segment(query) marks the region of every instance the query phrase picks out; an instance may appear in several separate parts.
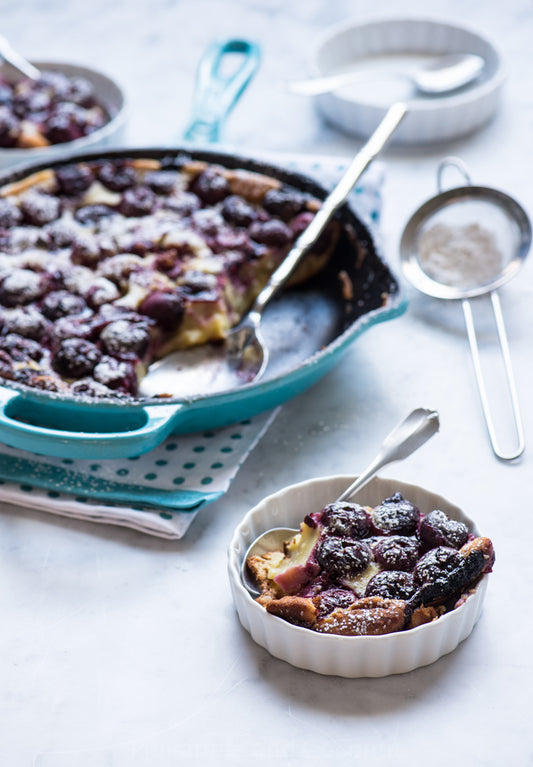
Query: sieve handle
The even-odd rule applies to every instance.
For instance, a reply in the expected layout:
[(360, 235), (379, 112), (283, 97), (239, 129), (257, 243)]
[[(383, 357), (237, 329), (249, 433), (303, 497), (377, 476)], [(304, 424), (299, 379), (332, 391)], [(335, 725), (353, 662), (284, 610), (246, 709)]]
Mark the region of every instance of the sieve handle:
[(471, 186), (472, 184), (472, 180), (466, 165), (459, 157), (452, 156), (448, 156), (441, 161), (438, 167), (437, 176), (437, 184), (438, 192), (441, 193), (444, 191), (444, 187), (443, 178), (445, 170), (450, 167), (453, 167), (457, 169), (463, 177), (466, 185)]
[(517, 446), (514, 452), (509, 454), (504, 454), (499, 445), (492, 417), (482, 370), (476, 333), (470, 301), (465, 298), (462, 303), (467, 333), (471, 351), (477, 383), (482, 405), (485, 420), (493, 452), (500, 459), (506, 461), (513, 460), (521, 456), (525, 447), (524, 436), (509, 348), (499, 297), (496, 292), (491, 291), (490, 296), (504, 363), (505, 372), (510, 395), (517, 441)]

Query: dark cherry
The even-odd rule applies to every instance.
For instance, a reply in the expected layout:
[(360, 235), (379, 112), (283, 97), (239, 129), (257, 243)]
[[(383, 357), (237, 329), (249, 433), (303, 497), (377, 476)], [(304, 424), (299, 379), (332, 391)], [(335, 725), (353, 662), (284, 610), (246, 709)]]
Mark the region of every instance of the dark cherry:
[(14, 307), (18, 305), (25, 305), (39, 298), (43, 293), (46, 288), (46, 280), (39, 274), (28, 269), (13, 269), (3, 280), (0, 286), (0, 303), (8, 307)]
[(4, 198), (0, 198), (0, 228), (10, 228), (19, 225), (22, 221), (23, 216), (18, 206), (9, 200)]
[(101, 274), (118, 285), (126, 284), (129, 277), (132, 273), (137, 271), (142, 268), (142, 262), (135, 256), (128, 253), (121, 253), (107, 258), (100, 266), (99, 270)]
[(89, 307), (96, 309), (103, 305), (116, 300), (120, 297), (120, 293), (116, 285), (111, 281), (104, 277), (97, 277), (93, 279), (87, 292), (84, 297)]
[(386, 534), (409, 535), (413, 534), (417, 528), (420, 516), (419, 509), (409, 501), (405, 500), (400, 493), (395, 493), (392, 497), (384, 500), (381, 505), (374, 508), (372, 514), (374, 524), (376, 528)]
[(30, 227), (22, 225), (7, 230), (5, 229), (0, 229), (0, 247), (3, 252), (13, 254), (19, 254), (24, 250), (29, 249), (38, 245), (41, 235), (41, 230), (34, 227)]
[(414, 536), (400, 536), (394, 535), (380, 538), (376, 544), (372, 548), (375, 560), (384, 570), (392, 570), (411, 571), (415, 566), (419, 557), (419, 544), (418, 539)]
[(472, 550), (468, 555), (464, 556), (454, 549), (446, 547), (439, 547), (428, 552), (419, 560), (413, 575), (415, 583), (418, 587), (417, 592), (413, 598), (413, 606), (424, 603), (428, 604), (454, 598), (469, 584), (473, 582), (483, 571), (485, 565), (483, 552), (479, 550)]
[(216, 290), (217, 280), (215, 275), (209, 274), (203, 272), (189, 270), (184, 277), (184, 281), (180, 287), (190, 300), (203, 301), (215, 301), (219, 298)]
[(41, 310), (44, 316), (53, 321), (63, 317), (80, 314), (87, 309), (87, 305), (84, 299), (80, 296), (76, 295), (64, 290), (60, 290), (49, 293), (43, 300), (41, 304)]
[(109, 354), (117, 356), (134, 355), (140, 358), (146, 353), (150, 342), (150, 334), (148, 326), (144, 323), (137, 322), (133, 322), (123, 319), (119, 319), (111, 322), (103, 329), (100, 335), (100, 340), (105, 351)]
[(120, 361), (112, 357), (104, 356), (95, 366), (92, 375), (96, 381), (114, 390), (119, 390), (131, 394), (136, 394), (137, 382), (134, 367), (131, 363), (124, 361)]
[(335, 588), (334, 584), (329, 576), (326, 572), (322, 571), (305, 584), (297, 593), (298, 596), (310, 598), (316, 596), (326, 590)]
[(174, 211), (182, 217), (186, 217), (191, 215), (201, 207), (201, 202), (197, 195), (191, 192), (180, 192), (178, 196), (165, 198), (162, 204), (165, 209)]
[(461, 565), (463, 559), (459, 553), (454, 549), (441, 546), (431, 550), (421, 557), (416, 566), (413, 574), (415, 582), (418, 586), (434, 583), (442, 579), (446, 580), (450, 573)]
[(420, 523), (419, 530), (420, 539), (427, 548), (433, 548), (439, 546), (446, 546), (458, 549), (462, 547), (467, 541), (469, 536), (468, 529), (465, 524), (451, 519), (443, 512), (439, 510), (434, 510), (424, 517)]
[(23, 337), (15, 333), (10, 333), (5, 336), (0, 337), (0, 349), (7, 353), (11, 359), (17, 362), (30, 360), (38, 361), (41, 359), (43, 352), (41, 345), (32, 339)]
[(193, 226), (205, 235), (215, 237), (219, 232), (224, 223), (224, 220), (218, 210), (210, 208), (204, 208), (196, 211), (192, 214), (191, 219)]
[(98, 398), (120, 398), (125, 397), (123, 393), (117, 390), (113, 390), (106, 386), (96, 381), (92, 378), (85, 377), (80, 380), (73, 382), (70, 386), (70, 391), (77, 397), (81, 398), (86, 397), (91, 399)]
[(48, 71), (43, 71), (39, 80), (36, 84), (31, 83), (27, 83), (27, 88), (35, 87), (45, 89), (54, 99), (64, 99), (68, 97), (70, 86), (70, 80), (66, 75), (60, 72)]
[(412, 574), (407, 572), (395, 571), (390, 570), (379, 572), (370, 579), (365, 590), (365, 597), (377, 596), (386, 599), (394, 599), (409, 600), (414, 594), (416, 590), (413, 580)]
[(73, 141), (80, 138), (88, 132), (85, 111), (75, 105), (69, 105), (70, 109), (62, 109), (51, 116), (46, 123), (44, 131), (46, 137), (51, 144), (58, 144)]
[(115, 211), (111, 207), (101, 204), (97, 204), (93, 205), (88, 205), (80, 207), (75, 213), (74, 216), (76, 220), (85, 225), (90, 224), (95, 224), (103, 218), (110, 216)]
[(138, 310), (142, 314), (154, 319), (162, 328), (169, 330), (175, 329), (181, 322), (183, 318), (185, 309), (182, 298), (179, 294), (166, 291), (154, 291), (143, 300)]
[(69, 196), (73, 196), (80, 195), (88, 189), (93, 180), (93, 173), (91, 169), (88, 165), (78, 164), (73, 164), (57, 168), (55, 172), (59, 193)]
[(238, 195), (229, 195), (224, 201), (221, 208), (222, 214), (226, 221), (236, 226), (247, 227), (254, 221), (256, 216), (254, 208), (248, 202)]
[(149, 189), (145, 187), (134, 187), (136, 188), (126, 189), (119, 204), (119, 209), (122, 214), (127, 217), (138, 217), (150, 214), (153, 211), (156, 200), (154, 193)]
[(9, 355), (5, 351), (1, 349), (1, 341), (0, 343), (0, 378), (11, 380), (13, 379), (14, 373), (13, 362)]
[(61, 212), (61, 204), (59, 199), (51, 195), (35, 190), (31, 190), (22, 198), (21, 207), (25, 222), (31, 225), (38, 226), (43, 226), (57, 219)]
[(274, 247), (284, 247), (292, 240), (292, 232), (283, 222), (275, 219), (272, 219), (264, 222), (254, 221), (249, 228), (249, 234), (252, 239), (259, 243)]
[(44, 316), (34, 306), (27, 306), (18, 308), (12, 310), (9, 316), (8, 326), (11, 331), (21, 336), (35, 340), (40, 340), (48, 330), (49, 324)]
[(67, 338), (60, 343), (58, 348), (52, 358), (52, 365), (55, 371), (66, 378), (73, 378), (78, 379), (91, 374), (94, 368), (101, 358), (102, 354), (96, 345), (82, 338)]
[(372, 553), (366, 543), (358, 540), (333, 536), (324, 537), (318, 544), (315, 555), (318, 563), (333, 579), (348, 578), (356, 575), (365, 569), (372, 559)]
[(40, 242), (52, 250), (56, 250), (67, 247), (74, 243), (79, 234), (80, 227), (75, 222), (61, 218), (45, 226), (41, 232)]
[(100, 259), (100, 249), (96, 239), (89, 233), (82, 232), (76, 235), (72, 244), (71, 255), (71, 259), (73, 263), (90, 267), (94, 267)]
[(11, 148), (16, 146), (20, 133), (20, 125), (19, 121), (11, 112), (9, 108), (5, 107), (0, 107), (0, 146), (7, 148)]
[(27, 117), (38, 120), (42, 118), (46, 119), (46, 113), (50, 108), (51, 104), (51, 100), (49, 95), (43, 92), (36, 92), (31, 94), (25, 99), (17, 99), (14, 103), (14, 110), (17, 116), (25, 118)]
[(304, 196), (295, 190), (284, 188), (279, 189), (272, 189), (267, 192), (263, 200), (263, 207), (270, 213), (280, 218), (286, 222), (291, 220), (305, 208), (306, 201)]
[(103, 164), (98, 170), (98, 179), (109, 189), (116, 192), (122, 192), (136, 185), (137, 179), (134, 168), (128, 165), (109, 162)]
[(49, 331), (49, 341), (51, 345), (55, 347), (58, 343), (66, 339), (73, 338), (90, 338), (93, 334), (93, 324), (89, 319), (74, 315), (57, 319)]
[(85, 108), (90, 108), (95, 105), (94, 91), (92, 84), (85, 78), (81, 77), (75, 77), (70, 80), (68, 87), (68, 100), (73, 103), (84, 107)]
[(229, 228), (224, 228), (219, 230), (210, 242), (212, 250), (216, 253), (220, 253), (228, 251), (237, 251), (245, 249), (249, 243), (249, 239), (245, 230), (233, 230)]
[(144, 179), (144, 183), (157, 194), (161, 194), (162, 195), (171, 193), (179, 179), (179, 175), (177, 171), (167, 170), (148, 172)]
[(314, 218), (314, 214), (309, 211), (304, 211), (295, 217), (290, 223), (290, 228), (292, 232), (294, 237), (298, 237), (309, 225)]
[(372, 527), (371, 519), (367, 511), (361, 506), (355, 503), (343, 502), (336, 502), (324, 507), (322, 518), (322, 524), (327, 528), (327, 532), (332, 535), (354, 538), (364, 538), (370, 534)]
[(213, 169), (209, 168), (198, 175), (193, 181), (191, 185), (191, 190), (205, 203), (209, 205), (213, 205), (221, 201), (229, 195), (230, 191), (229, 184), (225, 176)]
[(338, 608), (347, 608), (355, 601), (356, 597), (355, 593), (349, 589), (331, 588), (320, 593), (318, 600), (318, 610), (320, 615), (326, 615)]

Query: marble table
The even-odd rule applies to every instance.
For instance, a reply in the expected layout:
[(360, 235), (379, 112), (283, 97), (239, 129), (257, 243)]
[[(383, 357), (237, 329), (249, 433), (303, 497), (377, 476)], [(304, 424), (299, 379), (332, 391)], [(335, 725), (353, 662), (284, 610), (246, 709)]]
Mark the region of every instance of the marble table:
[[(0, 602), (2, 618), (0, 680), (0, 764), (12, 767), (132, 767), (174, 765), (354, 764), (405, 765), (428, 760), (434, 765), (529, 765), (533, 763), (529, 685), (533, 682), (529, 610), (533, 529), (531, 495), (533, 422), (531, 333), (533, 262), (528, 262), (518, 278), (501, 291), (528, 443), (523, 459), (509, 465), (492, 456), (481, 415), (459, 307), (438, 305), (406, 288), (411, 302), (407, 315), (365, 333), (330, 374), (307, 393), (288, 403), (244, 466), (225, 497), (202, 510), (181, 542), (167, 542), (120, 528), (104, 527), (4, 505), (0, 510)], [(463, 507), (495, 542), (497, 558), (483, 613), (472, 635), (452, 654), (423, 669), (390, 678), (352, 680), (324, 677), (288, 666), (255, 645), (236, 619), (226, 575), (226, 549), (236, 522), (264, 496), (288, 484), (315, 476), (360, 471), (393, 425), (416, 406), (439, 409), (442, 429), (420, 452), (383, 474), (430, 488)], [(358, 0), (283, 2), (279, 0), (162, 0), (125, 2), (4, 3), (1, 30), (24, 54), (39, 59), (71, 60), (104, 68), (123, 82), (131, 99), (128, 144), (170, 144), (178, 141), (189, 117), (196, 63), (212, 38), (238, 35), (257, 40), (264, 50), (262, 68), (228, 124), (225, 141), (238, 148), (347, 157), (360, 143), (324, 124), (309, 101), (287, 94), (279, 84), (287, 74), (304, 74), (307, 51), (328, 25), (353, 16), (363, 19), (400, 12), (394, 0)], [(397, 270), (399, 236), (410, 213), (434, 191), (437, 162), (445, 155), (461, 155), (478, 181), (510, 192), (532, 213), (533, 88), (531, 53), (533, 10), (529, 0), (509, 0), (505, 5), (488, 0), (405, 0), (400, 13), (464, 22), (495, 38), (504, 53), (509, 75), (502, 109), (481, 132), (445, 146), (387, 150), (382, 235), (387, 260)], [(497, 363), (493, 328), (483, 324), (483, 342), (490, 363)]]

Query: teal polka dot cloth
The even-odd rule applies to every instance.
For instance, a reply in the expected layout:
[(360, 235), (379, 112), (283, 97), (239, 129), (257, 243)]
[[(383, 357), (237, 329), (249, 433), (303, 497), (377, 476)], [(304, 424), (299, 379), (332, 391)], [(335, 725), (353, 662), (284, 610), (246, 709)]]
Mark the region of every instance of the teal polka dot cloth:
[(207, 503), (214, 501), (227, 491), (231, 482), (249, 454), (277, 414), (275, 410), (221, 429), (171, 437), (149, 453), (124, 459), (101, 460), (67, 459), (37, 455), (3, 445), (0, 449), (0, 500), (67, 516), (127, 526), (162, 537), (180, 538), (189, 526), (197, 511)]
[[(172, 437), (150, 453), (121, 460), (83, 460), (40, 456), (0, 445), (0, 500), (57, 514), (96, 522), (127, 526), (149, 534), (171, 539), (182, 538), (200, 508), (224, 494), (248, 455), (274, 419), (276, 410), (220, 430)], [(315, 178), (327, 188), (333, 187), (341, 177), (349, 162), (342, 158), (311, 157), (302, 155), (269, 154), (262, 159)], [(350, 203), (361, 218), (373, 230), (379, 220), (384, 167), (381, 163), (374, 163), (363, 175), (350, 196)]]

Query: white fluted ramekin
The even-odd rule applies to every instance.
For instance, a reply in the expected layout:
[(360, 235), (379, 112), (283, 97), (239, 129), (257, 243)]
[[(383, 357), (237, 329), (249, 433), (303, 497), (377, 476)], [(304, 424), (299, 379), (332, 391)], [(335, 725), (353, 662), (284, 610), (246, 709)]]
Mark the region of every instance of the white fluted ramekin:
[[(235, 531), (229, 548), (228, 568), (232, 594), (240, 621), (255, 641), (274, 656), (300, 668), (323, 674), (354, 678), (359, 677), (378, 677), (407, 672), (432, 663), (444, 655), (451, 652), (470, 634), (480, 615), (487, 584), (487, 575), (482, 578), (474, 592), (461, 606), (430, 623), (405, 631), (379, 636), (343, 636), (320, 633), (293, 625), (269, 613), (251, 597), (242, 584), (240, 576), (241, 563), (249, 544), (262, 532), (272, 527), (288, 526), (298, 528), (306, 513), (318, 511), (342, 493), (355, 477), (335, 476), (316, 479), (290, 486), (266, 498), (248, 513)], [(357, 495), (357, 503), (374, 506), (399, 491), (425, 514), (439, 508), (454, 519), (464, 522), (471, 533), (479, 534), (473, 523), (460, 509), (443, 498), (420, 487), (389, 479), (376, 478)]]
[[(472, 133), (490, 120), (500, 103), (501, 92), (505, 77), (500, 53), (493, 43), (476, 31), (454, 24), (429, 19), (407, 18), (393, 18), (363, 23), (346, 22), (332, 28), (318, 45), (312, 56), (310, 67), (313, 76), (322, 76), (349, 69), (350, 62), (367, 62), (371, 70), (373, 58), (388, 55), (437, 55), (469, 53), (481, 56), (485, 62), (484, 70), (476, 81), (460, 90), (435, 98), (415, 98), (409, 102), (409, 110), (391, 139), (391, 143), (408, 144), (443, 142)], [(387, 107), (374, 84), (370, 83), (367, 92), (353, 96), (345, 89), (316, 96), (318, 109), (326, 119), (350, 134), (366, 138), (373, 132), (384, 115)]]
[(87, 135), (75, 140), (45, 147), (31, 148), (0, 148), (0, 169), (24, 163), (35, 163), (41, 160), (57, 160), (74, 152), (112, 145), (119, 146), (122, 139), (127, 117), (127, 107), (125, 93), (118, 83), (102, 72), (83, 66), (75, 64), (55, 62), (40, 62), (31, 62), (41, 71), (59, 72), (71, 78), (84, 78), (92, 85), (96, 99), (107, 111), (110, 117), (109, 121), (100, 128)]

